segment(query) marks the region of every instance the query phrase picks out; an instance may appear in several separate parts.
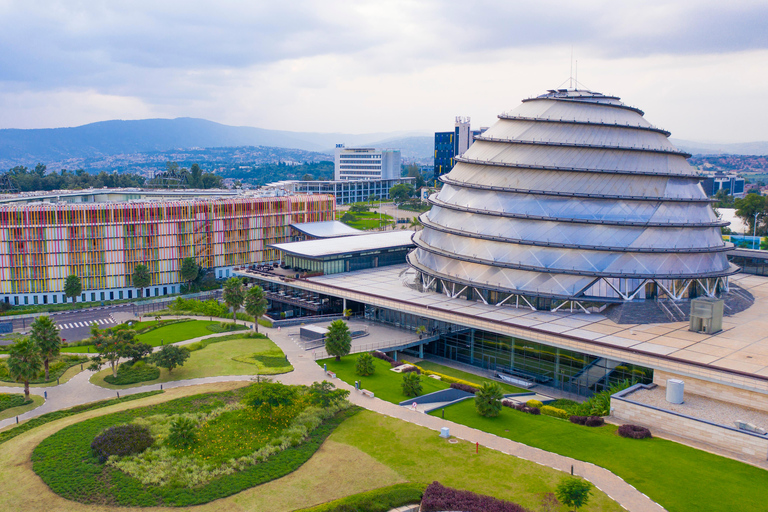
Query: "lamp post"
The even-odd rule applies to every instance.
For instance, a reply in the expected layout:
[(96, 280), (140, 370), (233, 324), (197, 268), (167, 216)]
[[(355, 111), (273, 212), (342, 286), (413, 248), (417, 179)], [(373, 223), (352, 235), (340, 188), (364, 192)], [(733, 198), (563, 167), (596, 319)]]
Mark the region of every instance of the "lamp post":
[(763, 213), (757, 212), (756, 211), (753, 227), (753, 238), (752, 245), (753, 245), (752, 249), (756, 249), (755, 248), (756, 230), (758, 217), (764, 215)]

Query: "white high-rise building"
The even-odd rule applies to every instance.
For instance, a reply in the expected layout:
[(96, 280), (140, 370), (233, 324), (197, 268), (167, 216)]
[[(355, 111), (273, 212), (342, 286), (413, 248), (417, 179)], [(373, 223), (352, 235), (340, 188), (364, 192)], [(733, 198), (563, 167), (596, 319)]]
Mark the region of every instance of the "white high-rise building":
[(335, 151), (335, 180), (366, 180), (395, 179), (400, 177), (401, 165), (401, 155), (400, 150), (367, 148), (345, 148), (343, 144), (337, 144)]

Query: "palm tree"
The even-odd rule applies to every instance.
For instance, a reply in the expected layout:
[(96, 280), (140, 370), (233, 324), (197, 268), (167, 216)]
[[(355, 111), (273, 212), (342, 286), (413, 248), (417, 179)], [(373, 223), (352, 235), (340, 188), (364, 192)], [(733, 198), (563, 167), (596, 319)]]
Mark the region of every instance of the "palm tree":
[(499, 384), (492, 382), (485, 382), (482, 386), (475, 394), (475, 406), (477, 411), (481, 416), (492, 417), (498, 416), (502, 407), (501, 401), (503, 397), (503, 392)]
[(237, 311), (243, 304), (245, 298), (241, 278), (233, 277), (224, 282), (223, 299), (226, 304), (233, 309), (233, 319), (236, 324), (236, 318)]
[(27, 338), (22, 338), (14, 343), (11, 348), (9, 357), (7, 361), (7, 365), (10, 376), (17, 382), (23, 382), (25, 398), (29, 401), (29, 381), (37, 378), (43, 366), (43, 362), (37, 345)]
[(266, 313), (268, 304), (262, 288), (260, 286), (254, 285), (246, 291), (245, 300), (245, 309), (248, 314), (254, 317), (254, 327), (257, 333), (258, 331), (258, 319)]
[(50, 359), (59, 355), (61, 347), (61, 340), (58, 329), (49, 316), (40, 316), (31, 325), (30, 339), (38, 348), (44, 361), (45, 375), (45, 380), (49, 381), (49, 365)]

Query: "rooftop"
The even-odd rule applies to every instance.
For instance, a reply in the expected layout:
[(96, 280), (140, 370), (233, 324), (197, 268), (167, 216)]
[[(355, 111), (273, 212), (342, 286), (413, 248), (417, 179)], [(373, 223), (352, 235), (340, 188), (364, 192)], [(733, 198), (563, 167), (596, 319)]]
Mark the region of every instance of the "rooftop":
[(299, 257), (316, 258), (393, 248), (414, 246), (411, 237), (415, 232), (408, 230), (397, 230), (354, 236), (346, 236), (336, 239), (332, 244), (322, 239), (316, 240), (274, 244), (268, 246)]
[(291, 224), (291, 227), (306, 235), (319, 239), (361, 235), (365, 235), (364, 231), (353, 228), (339, 221), (322, 221), (320, 222), (312, 222)]

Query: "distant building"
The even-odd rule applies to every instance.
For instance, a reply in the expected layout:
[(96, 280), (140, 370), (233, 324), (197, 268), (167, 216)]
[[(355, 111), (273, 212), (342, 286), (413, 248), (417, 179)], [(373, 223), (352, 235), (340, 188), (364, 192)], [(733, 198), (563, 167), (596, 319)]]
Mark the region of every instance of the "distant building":
[(270, 183), (263, 187), (260, 192), (268, 195), (277, 196), (299, 194), (327, 194), (335, 196), (337, 205), (342, 205), (357, 202), (364, 202), (372, 196), (376, 200), (389, 200), (389, 189), (395, 185), (403, 183), (414, 184), (415, 178), (411, 177), (397, 177), (390, 179), (368, 179), (321, 181), (310, 181), (288, 180)]
[(745, 193), (745, 179), (733, 173), (728, 174), (720, 173), (716, 173), (707, 177), (700, 182), (707, 196), (715, 196), (719, 190), (724, 190), (730, 195), (737, 197), (744, 197)]
[(345, 148), (343, 144), (337, 144), (335, 151), (335, 167), (334, 180), (374, 180), (399, 178), (401, 169), (401, 150), (368, 148)]
[(469, 117), (456, 116), (454, 131), (448, 132), (436, 132), (435, 137), (434, 160), (434, 168), (433, 179), (436, 180), (441, 175), (448, 173), (453, 167), (455, 163), (455, 157), (460, 156), (467, 151), (474, 141), (474, 137), (478, 136), (488, 128), (483, 127), (479, 130), (471, 130), (470, 121)]

